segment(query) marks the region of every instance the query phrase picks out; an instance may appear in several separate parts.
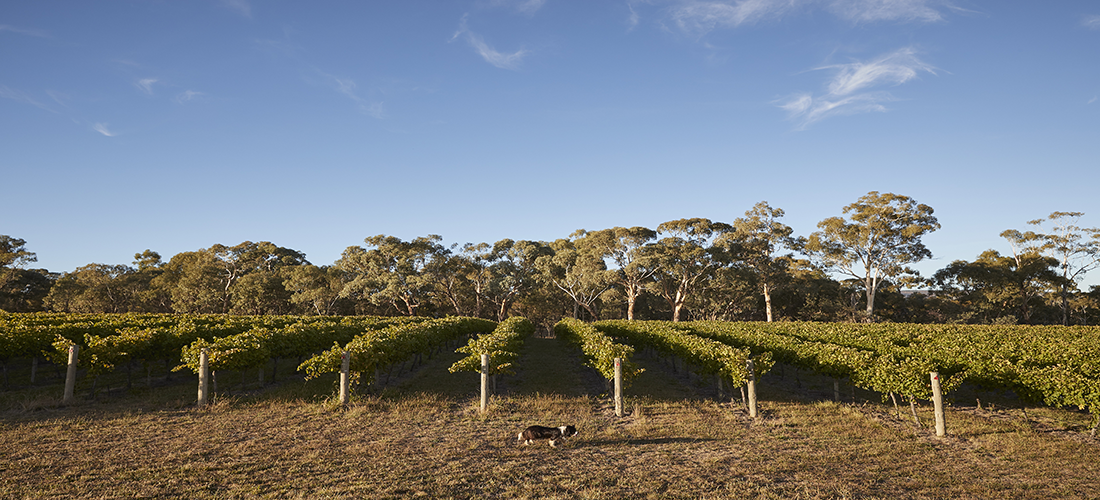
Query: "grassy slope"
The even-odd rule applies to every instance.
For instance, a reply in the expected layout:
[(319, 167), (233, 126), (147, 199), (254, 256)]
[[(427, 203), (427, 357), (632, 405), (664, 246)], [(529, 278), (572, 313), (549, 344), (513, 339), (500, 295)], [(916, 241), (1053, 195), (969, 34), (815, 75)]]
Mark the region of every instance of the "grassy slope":
[[(0, 421), (0, 498), (76, 497), (97, 498), (156, 497), (223, 498), (246, 497), (311, 498), (469, 497), (598, 498), (1086, 498), (1100, 496), (1100, 447), (1061, 428), (1080, 429), (1082, 419), (1070, 412), (1030, 410), (1031, 424), (1006, 411), (956, 410), (949, 414), (952, 436), (941, 440), (895, 416), (891, 407), (874, 404), (853, 405), (819, 401), (832, 394), (830, 382), (788, 370), (768, 375), (761, 382), (762, 419), (754, 423), (736, 405), (711, 399), (708, 381), (677, 377), (667, 365), (642, 355), (647, 372), (629, 388), (628, 417), (615, 419), (600, 379), (584, 368), (570, 347), (552, 339), (528, 339), (518, 373), (498, 382), (505, 395), (495, 398), (487, 415), (477, 413), (477, 375), (446, 373), (457, 355), (440, 355), (415, 373), (397, 378), (382, 395), (364, 396), (344, 411), (312, 393), (331, 393), (332, 381), (288, 382), (258, 395), (225, 398), (203, 411), (189, 408), (195, 387), (184, 384), (110, 400), (84, 401), (68, 408), (23, 402), (4, 412)], [(582, 435), (560, 448), (516, 446), (515, 433), (533, 423), (577, 425)]]

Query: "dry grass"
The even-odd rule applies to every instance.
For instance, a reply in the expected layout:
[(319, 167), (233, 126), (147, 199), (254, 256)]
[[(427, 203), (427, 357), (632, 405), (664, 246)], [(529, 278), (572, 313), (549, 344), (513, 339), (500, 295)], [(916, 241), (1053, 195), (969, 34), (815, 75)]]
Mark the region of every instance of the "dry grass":
[[(1081, 437), (1082, 417), (1072, 412), (1029, 409), (1029, 422), (1004, 403), (992, 410), (958, 406), (949, 413), (950, 437), (941, 440), (877, 403), (832, 403), (832, 382), (789, 370), (761, 380), (762, 417), (754, 422), (736, 405), (714, 399), (708, 380), (677, 377), (654, 359), (644, 359), (647, 372), (629, 389), (628, 417), (615, 419), (602, 382), (580, 366), (570, 349), (554, 340), (530, 339), (519, 373), (498, 382), (505, 395), (493, 399), (487, 415), (477, 412), (477, 375), (445, 373), (452, 357), (441, 356), (417, 372), (397, 378), (380, 394), (361, 396), (346, 409), (315, 393), (331, 394), (332, 381), (289, 381), (259, 394), (224, 397), (205, 409), (191, 408), (195, 388), (186, 384), (60, 407), (40, 393), (6, 394), (7, 407), (0, 425), (0, 498), (410, 498), (1097, 498), (1100, 486), (1097, 443)], [(515, 436), (524, 426), (575, 424), (582, 434), (558, 448), (516, 445)]]

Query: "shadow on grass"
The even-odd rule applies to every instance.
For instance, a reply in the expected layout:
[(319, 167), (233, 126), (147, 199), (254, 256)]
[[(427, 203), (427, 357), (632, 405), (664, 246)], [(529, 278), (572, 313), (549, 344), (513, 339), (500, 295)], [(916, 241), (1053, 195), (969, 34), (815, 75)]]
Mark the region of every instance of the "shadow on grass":
[(634, 438), (612, 439), (598, 439), (579, 441), (570, 444), (571, 447), (583, 448), (588, 447), (615, 446), (661, 445), (672, 444), (685, 444), (709, 442), (717, 441), (715, 439), (707, 438), (665, 437), (663, 438)]

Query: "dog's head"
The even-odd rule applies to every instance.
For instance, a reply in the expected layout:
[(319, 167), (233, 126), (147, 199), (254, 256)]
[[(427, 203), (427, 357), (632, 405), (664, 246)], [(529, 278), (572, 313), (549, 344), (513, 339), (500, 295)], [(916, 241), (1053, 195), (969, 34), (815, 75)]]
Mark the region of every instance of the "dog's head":
[(572, 425), (563, 426), (559, 427), (562, 437), (571, 437), (576, 435), (577, 433), (576, 427)]

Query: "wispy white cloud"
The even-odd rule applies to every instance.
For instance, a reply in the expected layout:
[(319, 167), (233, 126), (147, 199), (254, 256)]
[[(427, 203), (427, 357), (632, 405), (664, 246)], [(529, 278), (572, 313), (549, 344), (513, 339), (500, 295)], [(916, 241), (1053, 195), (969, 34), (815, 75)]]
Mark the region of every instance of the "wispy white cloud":
[(173, 98), (173, 102), (180, 104), (200, 98), (206, 94), (198, 91), (187, 90), (177, 95)]
[(793, 11), (803, 2), (796, 0), (737, 0), (732, 2), (724, 1), (709, 1), (690, 0), (681, 2), (669, 9), (669, 16), (673, 23), (683, 31), (699, 35), (703, 35), (717, 28), (733, 28), (746, 24), (751, 24), (770, 18), (776, 18)]
[(251, 7), (248, 0), (221, 0), (221, 3), (224, 7), (234, 11), (248, 18), (252, 18)]
[(341, 94), (352, 100), (356, 105), (357, 109), (361, 112), (377, 119), (381, 119), (385, 118), (383, 103), (369, 100), (364, 98), (359, 95), (357, 90), (358, 86), (352, 79), (338, 77), (313, 68), (317, 73), (326, 79), (328, 85)]
[(54, 110), (33, 98), (32, 96), (24, 92), (1, 85), (0, 86), (0, 98), (10, 99), (21, 103), (31, 105), (47, 111), (54, 112)]
[(1100, 15), (1091, 15), (1085, 17), (1082, 21), (1082, 25), (1089, 29), (1100, 30)]
[(0, 25), (0, 32), (9, 32), (29, 36), (44, 38), (52, 38), (48, 33), (40, 30), (23, 28), (7, 25)]
[(522, 14), (530, 16), (534, 15), (546, 2), (546, 0), (489, 0), (488, 5), (495, 7), (502, 7), (512, 9)]
[(886, 86), (897, 86), (917, 78), (921, 72), (936, 74), (936, 68), (920, 60), (912, 47), (906, 47), (879, 57), (869, 62), (858, 61), (846, 64), (822, 66), (814, 70), (834, 70), (834, 75), (826, 85), (827, 91), (818, 97), (807, 93), (800, 93), (789, 98), (780, 105), (798, 125), (797, 129), (803, 129), (820, 120), (837, 115), (888, 111), (883, 103), (896, 100), (889, 92), (877, 89)]
[[(671, 0), (664, 10), (665, 19), (681, 31), (696, 36), (702, 36), (716, 29), (734, 28), (811, 12), (818, 10), (825, 10), (842, 19), (857, 23), (889, 22), (933, 22), (944, 21), (944, 10), (961, 10), (949, 0)], [(634, 8), (638, 3), (655, 3), (661, 0), (644, 1), (635, 0), (629, 3), (632, 22), (637, 22), (638, 14)]]
[(160, 80), (156, 78), (147, 78), (136, 81), (134, 85), (148, 95), (152, 95), (153, 91), (152, 86)]
[(1086, 103), (1090, 105), (1098, 101), (1098, 96), (1095, 96)]
[(485, 61), (501, 69), (517, 70), (525, 57), (529, 54), (529, 51), (522, 49), (512, 53), (503, 53), (496, 50), (485, 42), (481, 36), (469, 30), (467, 26), (467, 16), (462, 17), (459, 28), (450, 40), (453, 41), (459, 38), (465, 39)]
[(97, 132), (98, 132), (105, 136), (109, 137), (113, 137), (117, 135), (109, 130), (106, 123), (95, 123), (92, 128)]
[(833, 0), (828, 8), (839, 17), (859, 23), (868, 23), (884, 21), (930, 22), (944, 21), (941, 9), (955, 7), (945, 0)]
[(293, 61), (297, 64), (304, 80), (314, 85), (331, 89), (345, 96), (354, 102), (358, 111), (379, 120), (386, 118), (384, 103), (371, 100), (360, 95), (356, 82), (350, 78), (339, 77), (322, 70), (306, 61), (306, 51), (300, 46), (292, 42), (273, 40), (256, 40), (257, 46), (264, 50), (272, 51)]

